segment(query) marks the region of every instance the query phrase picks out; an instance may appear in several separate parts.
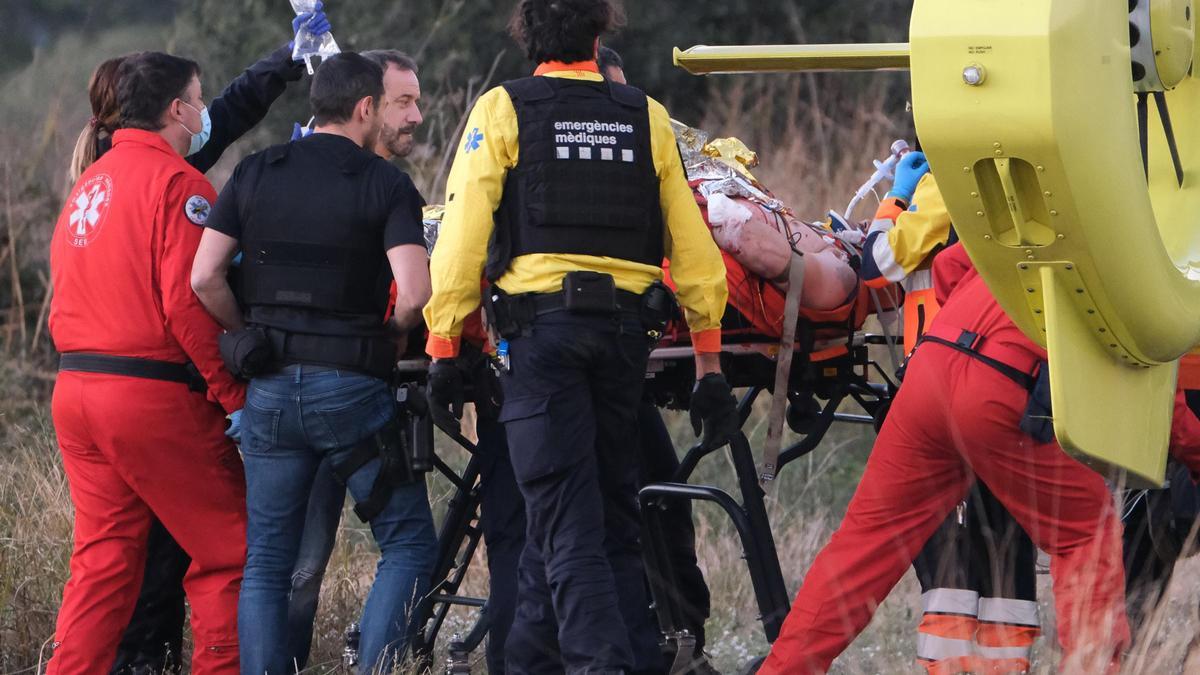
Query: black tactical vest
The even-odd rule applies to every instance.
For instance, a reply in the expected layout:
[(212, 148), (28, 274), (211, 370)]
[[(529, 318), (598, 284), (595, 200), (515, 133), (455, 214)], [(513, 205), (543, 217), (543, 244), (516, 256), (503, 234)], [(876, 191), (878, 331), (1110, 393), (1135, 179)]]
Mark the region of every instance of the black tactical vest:
[(330, 166), (328, 156), (289, 144), (270, 148), (250, 185), (237, 185), (243, 213), (249, 213), (242, 239), (242, 300), (250, 323), (290, 332), (313, 335), (382, 337), (392, 275), (383, 246), (383, 220), (366, 205), (379, 202), (362, 176), (373, 156), (366, 152), (352, 156), (339, 166)]
[(657, 177), (652, 154), (647, 98), (640, 90), (620, 84), (547, 77), (531, 77), (505, 83), (518, 117), (519, 162), (507, 175), (502, 201), (496, 213), (485, 276), (493, 282), (503, 275), (513, 258), (527, 254), (544, 253), (579, 254), (617, 258), (659, 267), (662, 261), (664, 232)]

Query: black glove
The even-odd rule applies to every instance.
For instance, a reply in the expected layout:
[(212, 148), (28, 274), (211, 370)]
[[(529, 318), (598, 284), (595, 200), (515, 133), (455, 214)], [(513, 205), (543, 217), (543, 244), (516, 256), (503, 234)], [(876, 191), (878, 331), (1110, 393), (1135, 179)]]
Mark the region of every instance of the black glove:
[(476, 412), (481, 419), (497, 421), (503, 397), (496, 371), (492, 366), (491, 357), (481, 351), (465, 345), (457, 360), (459, 368), (463, 371), (466, 385), (470, 387), (471, 399), (475, 404)]
[(430, 365), (428, 373), (428, 388), (431, 413), (435, 422), (438, 426), (459, 430), (464, 404), (464, 375), (455, 360), (438, 360)]
[(699, 437), (703, 429), (703, 446), (708, 449), (725, 445), (738, 431), (740, 426), (736, 400), (728, 383), (721, 373), (711, 373), (698, 380), (692, 392), (690, 407), (690, 418), (695, 434)]

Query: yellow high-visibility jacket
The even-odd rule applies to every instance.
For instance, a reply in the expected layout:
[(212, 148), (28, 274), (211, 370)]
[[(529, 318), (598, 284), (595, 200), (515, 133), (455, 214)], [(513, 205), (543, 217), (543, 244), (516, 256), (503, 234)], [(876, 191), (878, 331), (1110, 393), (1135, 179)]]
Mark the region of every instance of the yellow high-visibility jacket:
[(910, 211), (902, 200), (888, 198), (881, 204), (869, 229), (863, 252), (862, 279), (868, 287), (881, 288), (893, 283), (901, 283), (906, 293), (904, 308), (904, 339), (906, 351), (911, 351), (939, 308), (933, 292), (931, 267), (934, 255), (957, 240), (948, 211), (933, 174), (927, 173), (919, 182), (912, 201), (915, 208)]
[(881, 205), (869, 230), (864, 249), (862, 274), (864, 282), (869, 286), (878, 288), (903, 281), (917, 271), (926, 270), (931, 266), (934, 254), (956, 241), (950, 217), (934, 176), (930, 173), (920, 179), (912, 201), (915, 210), (906, 210), (906, 204), (894, 199), (886, 199)]
[[(445, 213), (431, 260), (432, 296), (423, 313), (431, 333), (425, 350), (436, 359), (457, 356), (463, 321), (480, 306), (482, 278), (496, 211), (501, 202), (507, 172), (518, 163), (518, 120), (511, 98), (502, 86), (483, 94), (471, 112), (447, 182)], [(653, 161), (659, 181), (664, 228), (664, 249), (697, 352), (720, 351), (720, 323), (726, 307), (727, 291), (724, 263), (689, 188), (667, 112), (661, 103), (648, 99)], [(515, 257), (496, 284), (509, 294), (550, 293), (561, 290), (563, 276), (570, 271), (583, 270), (612, 274), (618, 289), (642, 294), (652, 282), (663, 278), (662, 268), (609, 257), (569, 254), (531, 254)], [(550, 71), (543, 76), (602, 81), (601, 75), (588, 69)]]

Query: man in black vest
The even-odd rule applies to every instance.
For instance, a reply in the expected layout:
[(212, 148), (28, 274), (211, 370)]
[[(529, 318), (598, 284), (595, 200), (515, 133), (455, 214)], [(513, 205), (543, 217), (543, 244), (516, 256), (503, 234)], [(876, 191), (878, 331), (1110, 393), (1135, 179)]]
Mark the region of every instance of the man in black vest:
[[(345, 489), (324, 463), (315, 476), (305, 522), (305, 530), (292, 579), (292, 586), (289, 598), (289, 629), (290, 653), (299, 670), (303, 671), (308, 663), (321, 588), (326, 568), (334, 550), (345, 498)], [(414, 132), (423, 119), (420, 109), (421, 95), (417, 63), (407, 55), (397, 50), (375, 50), (361, 53), (384, 69), (384, 100), (380, 107), (382, 123), (379, 139), (374, 148), (375, 153), (386, 160), (405, 158), (411, 154), (415, 146)]]
[[(437, 548), (424, 480), (411, 471), (388, 380), (397, 356), (392, 336), (404, 334), (417, 324), (429, 287), (421, 212), (423, 201), (407, 175), (372, 152), (381, 130), (382, 68), (359, 54), (345, 53), (326, 60), (313, 78), (310, 99), (317, 126), (312, 136), (250, 156), (237, 167), (208, 220), (193, 268), (193, 287), (207, 308), (230, 332), (222, 352), (231, 368), (251, 378), (242, 426), (242, 449), (246, 466), (248, 554), (239, 610), (243, 673), (291, 673), (287, 635), (288, 596), (314, 474), (325, 458), (355, 499), (358, 516), (369, 523), (382, 555), (363, 613), (360, 653), (363, 673), (388, 665), (403, 653), (408, 635), (406, 616), (426, 586)], [(247, 308), (243, 318), (225, 277), (236, 251), (242, 250), (242, 298)], [(394, 276), (398, 288), (394, 316), (386, 320), (390, 283)]]
[(661, 286), (663, 257), (668, 257), (695, 346), (698, 383), (690, 403), (695, 427), (712, 444), (721, 445), (738, 429), (735, 402), (719, 367), (720, 325), (727, 298), (724, 265), (690, 191), (665, 108), (634, 88), (603, 80), (595, 63), (599, 36), (619, 24), (619, 11), (607, 0), (521, 0), (514, 14), (512, 32), (538, 67), (535, 76), (510, 82), (485, 94), (472, 111), (447, 186), (446, 213), (432, 258), (433, 296), (424, 313), (430, 330), (430, 389), (435, 407), (461, 412), (462, 376), (455, 364), (463, 320), (480, 306), (480, 276), (492, 282), (484, 305), (498, 340), (505, 400), (502, 410), (514, 471), (526, 504), (528, 536), (520, 563), (520, 605), (506, 645), (508, 671), (522, 673), (636, 672), (660, 667), (655, 628), (649, 624), (639, 545), (637, 417), (648, 352), (670, 313), (669, 293)]

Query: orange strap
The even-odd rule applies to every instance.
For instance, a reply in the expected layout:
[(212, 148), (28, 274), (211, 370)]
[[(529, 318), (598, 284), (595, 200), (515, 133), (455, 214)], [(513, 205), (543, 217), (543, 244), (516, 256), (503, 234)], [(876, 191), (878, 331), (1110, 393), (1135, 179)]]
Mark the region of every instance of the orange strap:
[(839, 345), (825, 349), (811, 352), (808, 356), (810, 362), (817, 363), (829, 360), (843, 356), (849, 353), (849, 347), (846, 345)]

